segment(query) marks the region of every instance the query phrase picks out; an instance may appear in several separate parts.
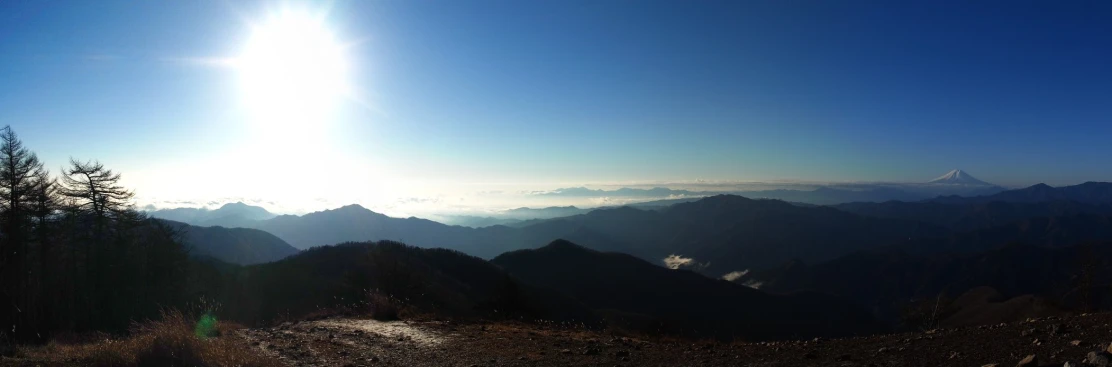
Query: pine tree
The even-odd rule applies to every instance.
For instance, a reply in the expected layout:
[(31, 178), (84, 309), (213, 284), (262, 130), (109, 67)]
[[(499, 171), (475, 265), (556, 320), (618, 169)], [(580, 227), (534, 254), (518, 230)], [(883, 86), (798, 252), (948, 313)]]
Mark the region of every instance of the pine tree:
[(31, 291), (31, 281), (30, 250), (27, 238), (31, 214), (32, 194), (38, 185), (37, 180), (43, 173), (43, 166), (35, 154), (26, 148), (10, 126), (5, 126), (0, 132), (0, 232), (3, 236), (0, 240), (0, 249), (4, 256), (0, 260), (0, 284), (4, 285), (1, 290), (12, 303), (4, 306), (17, 338), (21, 332), (26, 332), (34, 317), (32, 306), (34, 292)]
[(37, 290), (39, 305), (40, 324), (47, 328), (53, 328), (57, 319), (54, 315), (58, 309), (58, 289), (60, 285), (60, 265), (59, 257), (52, 232), (55, 226), (59, 202), (58, 202), (56, 181), (50, 177), (45, 169), (38, 172), (35, 179), (35, 185), (30, 193), (29, 213), (32, 219), (32, 242), (38, 247), (37, 260)]
[(115, 292), (119, 291), (118, 284), (125, 269), (118, 265), (125, 260), (127, 246), (122, 229), (132, 227), (132, 219), (136, 219), (136, 213), (130, 209), (133, 193), (119, 185), (120, 175), (105, 167), (98, 161), (82, 162), (71, 158), (70, 167), (64, 170), (58, 192), (67, 202), (67, 213), (77, 218), (77, 222), (91, 223), (92, 231), (88, 236), (84, 251), (85, 277), (80, 288), (89, 315), (99, 315), (90, 321), (94, 327), (110, 323), (115, 319), (109, 313), (118, 311), (110, 307)]

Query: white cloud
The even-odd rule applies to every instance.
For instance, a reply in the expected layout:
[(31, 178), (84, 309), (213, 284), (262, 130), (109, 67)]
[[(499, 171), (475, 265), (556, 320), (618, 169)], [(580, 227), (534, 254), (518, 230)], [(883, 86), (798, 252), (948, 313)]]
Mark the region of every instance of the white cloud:
[(746, 270), (740, 271), (734, 271), (726, 274), (722, 276), (722, 279), (729, 281), (734, 281), (746, 275), (749, 271), (747, 268)]
[(684, 258), (678, 255), (672, 254), (663, 259), (665, 266), (671, 269), (678, 269), (681, 267), (688, 266), (694, 262), (694, 258)]
[(671, 254), (662, 260), (666, 267), (670, 269), (677, 269), (684, 268), (695, 271), (705, 269), (710, 266), (710, 262), (704, 263), (697, 262), (694, 258), (686, 258), (675, 254)]

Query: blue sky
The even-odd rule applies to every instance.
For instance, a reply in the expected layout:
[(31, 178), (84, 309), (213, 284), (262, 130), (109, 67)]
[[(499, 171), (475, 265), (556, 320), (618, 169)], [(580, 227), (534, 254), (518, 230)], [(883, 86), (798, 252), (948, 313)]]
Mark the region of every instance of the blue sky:
[[(313, 201), (326, 191), (339, 202), (524, 187), (551, 188), (597, 183), (674, 182), (697, 180), (924, 181), (958, 167), (986, 181), (1010, 186), (1112, 181), (1107, 161), (1112, 155), (1112, 62), (1112, 2), (955, 1), (901, 2), (879, 1), (546, 1), (338, 1), (330, 3), (198, 1), (164, 2), (100, 1), (58, 2), (0, 2), (0, 124), (9, 124), (54, 168), (69, 158), (98, 159), (122, 172), (142, 196), (209, 198), (256, 196)], [(248, 123), (236, 70), (206, 62), (237, 57), (248, 43), (252, 25), (264, 21), (276, 8), (326, 14), (324, 24), (345, 46), (346, 78), (358, 97), (340, 102), (329, 115), (279, 127)], [(293, 130), (308, 143), (266, 141), (273, 130)]]

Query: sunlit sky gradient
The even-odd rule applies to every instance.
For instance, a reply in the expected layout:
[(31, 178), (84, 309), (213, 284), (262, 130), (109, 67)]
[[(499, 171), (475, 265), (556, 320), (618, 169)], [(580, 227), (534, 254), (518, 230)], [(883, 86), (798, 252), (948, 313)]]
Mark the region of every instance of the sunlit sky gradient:
[[(742, 1), (705, 2), (655, 1), (348, 1), (301, 3), (221, 1), (9, 1), (0, 3), (0, 124), (10, 124), (55, 171), (70, 157), (96, 159), (121, 172), (142, 200), (204, 202), (246, 197), (275, 209), (295, 212), (354, 202), (383, 209), (418, 200), (443, 205), (515, 205), (489, 198), (489, 194), (585, 185), (720, 181), (924, 181), (959, 167), (983, 180), (1007, 186), (1112, 181), (1112, 21), (1112, 2), (1040, 2)], [(225, 63), (243, 53), (253, 28), (280, 8), (323, 14), (325, 27), (343, 44), (351, 95), (324, 116), (280, 129), (255, 122), (241, 87), (241, 72)]]

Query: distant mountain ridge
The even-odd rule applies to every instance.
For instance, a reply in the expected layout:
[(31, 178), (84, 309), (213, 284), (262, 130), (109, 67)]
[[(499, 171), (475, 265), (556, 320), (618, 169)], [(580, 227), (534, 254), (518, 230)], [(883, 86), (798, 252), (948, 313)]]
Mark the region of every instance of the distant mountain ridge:
[(514, 225), (525, 221), (549, 219), (586, 213), (594, 209), (585, 209), (572, 206), (551, 206), (553, 207), (534, 208), (523, 207), (496, 212), (491, 212), (484, 215), (433, 215), (432, 218), (442, 223), (452, 225), (458, 225), (475, 228), (485, 227), (497, 225)]
[(920, 221), (945, 226), (954, 230), (969, 230), (987, 228), (1015, 221), (1039, 217), (1051, 217), (1083, 214), (1112, 215), (1112, 183), (1088, 182), (1083, 184), (1055, 188), (1041, 183), (1026, 188), (1006, 191), (991, 195), (971, 197), (945, 196), (923, 201), (906, 202), (892, 201), (879, 203), (871, 202), (846, 203), (833, 206), (837, 209), (868, 216)]
[(447, 225), (419, 218), (393, 218), (356, 205), (298, 216), (284, 215), (266, 220), (247, 223), (253, 228), (269, 232), (300, 249), (352, 241), (394, 240), (422, 247), (443, 247), (489, 259), (507, 251), (535, 247), (561, 238), (571, 240), (593, 249), (623, 252), (654, 262), (674, 254), (697, 259), (700, 263), (713, 259), (704, 271), (724, 273), (753, 267), (772, 266), (794, 257), (817, 261), (832, 258), (846, 252), (929, 236), (938, 236), (945, 229), (902, 220), (868, 218), (824, 207), (806, 207), (775, 200), (756, 200), (730, 195), (722, 195), (647, 210), (625, 207), (594, 210), (584, 214), (525, 223), (519, 227), (496, 226), (477, 228)]
[(1025, 203), (1059, 201), (1073, 201), (1086, 204), (1112, 204), (1112, 183), (1106, 182), (1086, 182), (1081, 184), (1061, 187), (1053, 187), (1042, 183), (1019, 189), (1005, 191), (991, 195), (987, 195), (972, 197), (943, 197), (933, 200), (938, 202), (951, 203), (979, 203), (996, 201)]
[(152, 217), (186, 223), (199, 226), (249, 227), (250, 222), (270, 219), (277, 216), (261, 207), (249, 205), (241, 202), (225, 204), (214, 210), (203, 208), (183, 208), (161, 209), (147, 212)]
[[(706, 265), (699, 269), (709, 275), (773, 266), (795, 258), (811, 261), (824, 261), (857, 250), (943, 238), (957, 232), (993, 227), (1031, 218), (1083, 214), (1105, 215), (1112, 213), (1112, 207), (1064, 203), (1044, 204), (973, 204), (953, 205), (930, 201), (844, 204), (834, 207), (807, 207), (776, 200), (752, 199), (731, 195), (720, 195), (699, 199), (685, 199), (645, 209), (626, 207), (598, 209), (571, 216), (479, 228), (451, 226), (420, 218), (394, 218), (354, 205), (299, 216), (287, 215), (245, 223), (249, 227), (269, 232), (300, 249), (352, 241), (395, 240), (423, 247), (444, 247), (489, 259), (503, 252), (534, 247), (561, 238), (571, 240), (593, 249), (622, 252), (655, 262), (672, 255), (693, 259), (692, 263)], [(1101, 184), (1085, 184), (1086, 190), (1065, 190), (1081, 197), (1102, 198)], [(561, 207), (553, 210), (582, 211), (577, 207)], [(1007, 191), (999, 196), (1013, 195)]]

